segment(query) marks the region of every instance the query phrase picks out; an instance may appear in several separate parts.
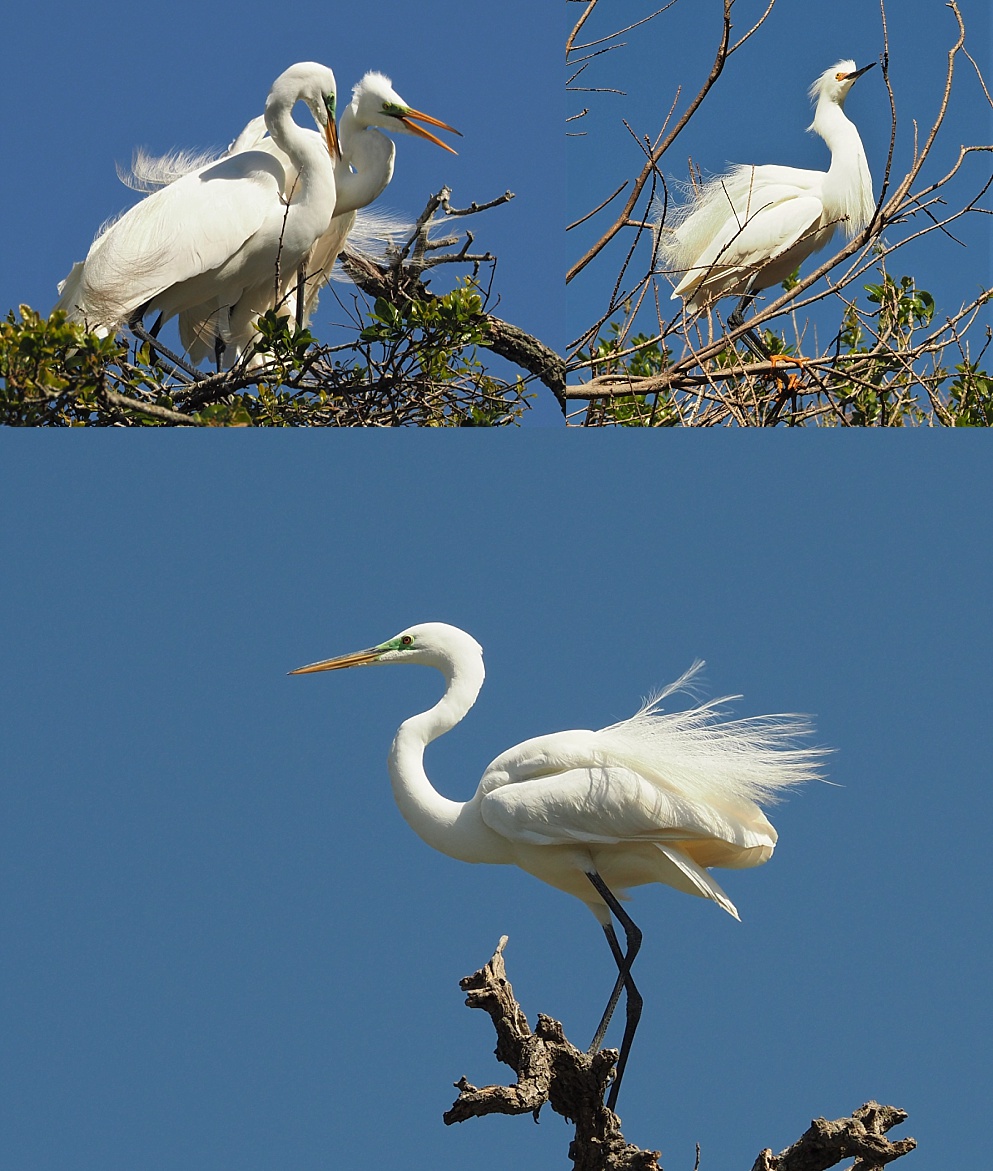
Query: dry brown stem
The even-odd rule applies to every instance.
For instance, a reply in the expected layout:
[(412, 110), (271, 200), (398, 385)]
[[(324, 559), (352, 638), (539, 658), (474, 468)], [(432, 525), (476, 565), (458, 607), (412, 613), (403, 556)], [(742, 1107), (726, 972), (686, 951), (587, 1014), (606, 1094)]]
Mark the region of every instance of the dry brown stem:
[[(632, 224), (632, 214), (643, 191), (657, 173), (658, 163), (691, 119), (718, 79), (729, 56), (748, 40), (767, 18), (777, 0), (769, 0), (768, 6), (753, 26), (734, 45), (730, 44), (732, 25), (732, 11), (736, 0), (723, 0), (722, 25), (714, 60), (709, 75), (671, 130), (665, 134), (668, 117), (656, 137), (640, 173), (635, 179), (629, 196), (621, 212), (595, 243), (568, 269), (566, 277), (567, 284), (580, 274), (623, 228)], [(571, 37), (567, 45), (567, 55), (584, 46), (576, 46)], [(664, 7), (647, 19), (652, 19), (664, 12)], [(593, 5), (583, 15), (583, 21), (591, 13)]]

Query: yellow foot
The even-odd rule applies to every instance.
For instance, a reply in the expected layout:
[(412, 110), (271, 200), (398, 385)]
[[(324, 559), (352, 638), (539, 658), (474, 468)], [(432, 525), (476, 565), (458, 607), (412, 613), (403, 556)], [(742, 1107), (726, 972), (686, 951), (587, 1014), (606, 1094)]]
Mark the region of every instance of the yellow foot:
[[(770, 364), (774, 367), (779, 364), (786, 365), (794, 365), (802, 368), (806, 361), (802, 356), (774, 353), (769, 357)], [(801, 385), (800, 375), (790, 374), (783, 376), (777, 375), (774, 369), (773, 375), (777, 380), (785, 383), (785, 388), (790, 394)]]

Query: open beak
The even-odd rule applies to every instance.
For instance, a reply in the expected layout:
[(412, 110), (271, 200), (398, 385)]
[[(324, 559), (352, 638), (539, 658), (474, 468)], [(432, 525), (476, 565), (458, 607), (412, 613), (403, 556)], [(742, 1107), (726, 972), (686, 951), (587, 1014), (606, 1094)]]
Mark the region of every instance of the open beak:
[(329, 118), (325, 126), (325, 134), (327, 145), (331, 159), (335, 163), (341, 156), (337, 128), (333, 118)]
[(869, 64), (860, 69), (845, 76), (845, 80), (853, 81), (866, 72), (875, 66), (876, 62), (870, 62)]
[(369, 649), (340, 656), (301, 667), (289, 672), (290, 675), (310, 673), (376, 663), (383, 652), (383, 648), (375, 647)]
[(438, 119), (413, 109), (407, 109), (400, 119), (409, 131), (432, 142), (453, 154), (458, 153), (446, 143), (436, 136), (410, 119), (416, 119), (448, 131), (462, 137), (461, 133)]

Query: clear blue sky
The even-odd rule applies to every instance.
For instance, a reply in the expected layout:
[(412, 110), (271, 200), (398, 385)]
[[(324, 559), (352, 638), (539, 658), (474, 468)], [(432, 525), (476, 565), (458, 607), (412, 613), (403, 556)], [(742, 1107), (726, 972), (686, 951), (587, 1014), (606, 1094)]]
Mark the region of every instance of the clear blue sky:
[[(398, 142), (395, 178), (379, 204), (415, 217), (441, 185), (450, 185), (457, 206), (490, 200), (510, 189), (517, 199), (474, 220), (477, 245), (499, 256), (496, 314), (527, 328), (556, 349), (564, 345), (562, 222), (564, 191), (561, 82), (551, 63), (560, 60), (562, 39), (558, 10), (523, 0), (463, 5), (455, 16), (447, 5), (382, 0), (374, 5), (328, 4), (305, 0), (277, 7), (254, 0), (218, 0), (208, 5), (181, 0), (165, 8), (95, 0), (84, 6), (27, 5), (10, 14), (5, 27), (5, 67), (0, 85), (8, 111), (4, 142), (10, 164), (0, 178), (3, 262), (0, 266), (0, 313), (23, 301), (46, 313), (57, 298), (57, 284), (87, 249), (100, 224), (136, 199), (116, 178), (115, 162), (128, 163), (137, 144), (159, 153), (174, 147), (224, 147), (250, 118), (261, 112), (271, 81), (293, 61), (315, 59), (332, 66), (344, 95), (370, 67), (388, 73), (404, 100), (461, 130), (458, 158), (412, 138)], [(343, 312), (326, 296), (314, 327), (342, 320)], [(536, 423), (560, 418), (549, 392), (542, 389)], [(440, 271), (432, 287), (447, 288), (448, 275)]]
[(738, 713), (811, 712), (834, 785), (811, 784), (773, 812), (781, 846), (767, 867), (721, 875), (744, 921), (663, 887), (639, 889), (631, 907), (647, 938), (636, 970), (648, 1003), (620, 1102), (627, 1137), (663, 1149), (665, 1167), (690, 1167), (699, 1140), (705, 1168), (747, 1168), (762, 1145), (782, 1148), (817, 1114), (839, 1117), (872, 1096), (910, 1110), (916, 1171), (982, 1168), (989, 1079), (991, 628), (993, 474), (983, 436), (780, 438), (637, 436), (370, 434), (259, 437), (0, 435), (4, 786), (0, 828), (3, 1036), (0, 1162), (19, 1171), (274, 1171), (395, 1165), (449, 1171), (565, 1167), (569, 1128), (553, 1115), (441, 1125), (460, 1074), (481, 1085), (501, 1078), (488, 1019), (463, 1007), (457, 979), (485, 961), (504, 932), (511, 978), (527, 1012), (557, 1015), (575, 1041), (589, 1040), (613, 976), (598, 926), (582, 905), (512, 869), (466, 866), (434, 853), (406, 827), (391, 798), (384, 760), (396, 724), (437, 698), (440, 678), (409, 667), (288, 679), (291, 667), (383, 640), (411, 622), (440, 618), (466, 627), (485, 645), (489, 677), (474, 711), (428, 753), (428, 770), (445, 794), (466, 799), (494, 754), (535, 733), (614, 722), (702, 655), (709, 694), (744, 693)]
[[(719, 173), (734, 163), (779, 164), (826, 170), (830, 156), (822, 140), (806, 130), (813, 116), (807, 92), (814, 79), (840, 58), (854, 58), (859, 65), (878, 59), (883, 47), (878, 1), (869, 0), (778, 0), (764, 26), (730, 58), (718, 83), (661, 163), (666, 180), (687, 181), (689, 157), (706, 174)], [(648, 25), (625, 34), (626, 47), (605, 55), (591, 65), (578, 84), (610, 86), (624, 94), (570, 94), (570, 114), (587, 105), (591, 114), (569, 128), (587, 136), (570, 138), (567, 152), (570, 222), (587, 213), (643, 167), (645, 157), (622, 123), (625, 118), (637, 135), (655, 138), (681, 86), (673, 125), (709, 75), (721, 34), (721, 0), (681, 1)], [(898, 132), (892, 177), (899, 181), (909, 168), (916, 118), (922, 142), (939, 107), (949, 49), (958, 35), (955, 19), (943, 0), (891, 0), (887, 5), (891, 78), (897, 100)], [(952, 227), (964, 248), (935, 234), (890, 258), (890, 275), (911, 274), (935, 296), (939, 321), (975, 297), (990, 280), (989, 217), (977, 216)], [(942, 134), (915, 190), (950, 171), (961, 145), (991, 143), (991, 109), (966, 58), (959, 55), (952, 101)], [(860, 131), (878, 197), (890, 140), (890, 107), (879, 67), (856, 83), (845, 109)], [(568, 287), (569, 338), (598, 317), (634, 234), (632, 228)], [(988, 87), (991, 74), (990, 9), (985, 0), (960, 0), (969, 49), (984, 71)], [(662, 6), (647, 0), (602, 6), (579, 38), (590, 42)], [(989, 174), (988, 155), (978, 155), (964, 169), (968, 179), (947, 189), (949, 199), (974, 197)], [(601, 216), (568, 234), (568, 264), (578, 258), (612, 221)], [(734, 40), (750, 28), (766, 6), (766, 0), (739, 0), (734, 7)], [(820, 315), (822, 345), (837, 331), (838, 310)], [(884, 235), (891, 244), (921, 227), (916, 224), (890, 227)], [(639, 278), (650, 260), (650, 241), (645, 240), (642, 259), (631, 268), (631, 279)], [(661, 281), (666, 298), (671, 287)]]

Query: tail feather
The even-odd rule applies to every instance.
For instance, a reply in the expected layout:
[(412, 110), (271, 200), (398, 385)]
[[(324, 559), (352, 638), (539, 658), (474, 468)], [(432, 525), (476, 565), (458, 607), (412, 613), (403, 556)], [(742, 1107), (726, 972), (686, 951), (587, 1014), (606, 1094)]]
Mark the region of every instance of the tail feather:
[(703, 897), (710, 898), (740, 922), (740, 917), (735, 906), (720, 886), (712, 877), (708, 871), (694, 862), (683, 853), (656, 841), (656, 846), (665, 856), (689, 881)]

